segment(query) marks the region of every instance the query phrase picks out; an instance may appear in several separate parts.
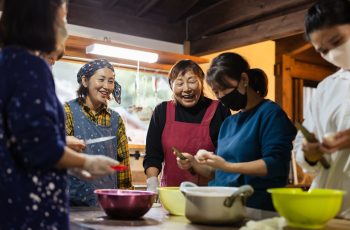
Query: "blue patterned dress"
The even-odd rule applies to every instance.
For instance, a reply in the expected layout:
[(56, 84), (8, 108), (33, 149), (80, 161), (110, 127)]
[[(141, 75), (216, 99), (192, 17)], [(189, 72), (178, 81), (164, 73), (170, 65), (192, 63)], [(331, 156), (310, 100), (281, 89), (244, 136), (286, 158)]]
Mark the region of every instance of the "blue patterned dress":
[(68, 229), (67, 182), (66, 170), (61, 170), (54, 168), (64, 152), (65, 141), (64, 116), (62, 107), (57, 98), (52, 74), (49, 67), (45, 61), (24, 49), (16, 47), (6, 47), (0, 53), (0, 177), (0, 229), (9, 230), (14, 229), (57, 229), (61, 230)]

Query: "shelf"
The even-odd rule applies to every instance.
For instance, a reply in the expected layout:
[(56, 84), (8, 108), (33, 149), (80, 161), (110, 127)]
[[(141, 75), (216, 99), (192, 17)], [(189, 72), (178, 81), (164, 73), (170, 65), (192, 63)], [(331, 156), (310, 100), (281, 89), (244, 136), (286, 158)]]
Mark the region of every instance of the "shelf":
[(128, 144), (129, 149), (144, 150), (145, 150), (145, 145), (139, 144)]

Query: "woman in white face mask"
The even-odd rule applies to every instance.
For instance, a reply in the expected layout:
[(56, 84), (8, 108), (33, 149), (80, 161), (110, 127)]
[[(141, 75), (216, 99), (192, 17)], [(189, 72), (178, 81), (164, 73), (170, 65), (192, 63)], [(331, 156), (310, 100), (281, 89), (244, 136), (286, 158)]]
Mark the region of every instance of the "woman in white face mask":
[[(350, 128), (350, 17), (350, 0), (321, 0), (311, 7), (308, 11), (305, 20), (305, 26), (306, 36), (320, 55), (329, 62), (341, 68), (340, 70), (323, 80), (318, 86), (316, 91), (316, 95), (311, 102), (304, 121), (304, 125), (315, 134), (316, 138), (321, 142), (315, 143), (304, 142), (303, 136), (299, 133), (296, 138), (295, 145), (295, 149), (297, 153), (297, 161), (305, 170), (316, 175), (311, 187), (331, 188), (336, 189), (346, 190), (347, 194), (343, 201), (341, 216), (350, 218)], [(330, 163), (330, 169), (324, 169), (318, 161), (323, 157)]]

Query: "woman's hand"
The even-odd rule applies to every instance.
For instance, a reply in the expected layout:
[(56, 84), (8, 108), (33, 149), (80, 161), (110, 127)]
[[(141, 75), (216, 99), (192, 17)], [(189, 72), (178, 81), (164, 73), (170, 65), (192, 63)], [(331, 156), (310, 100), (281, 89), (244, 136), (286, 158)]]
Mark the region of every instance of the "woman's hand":
[(82, 152), (86, 147), (86, 146), (83, 140), (77, 138), (73, 136), (66, 136), (66, 145), (72, 149), (78, 152)]
[(317, 142), (310, 143), (305, 140), (304, 141), (302, 145), (302, 149), (306, 160), (311, 163), (315, 163), (319, 161), (322, 157), (324, 153), (324, 149), (325, 150), (321, 143)]
[(202, 154), (201, 156), (197, 156), (196, 154), (196, 159), (199, 164), (205, 164), (215, 169), (220, 169), (225, 171), (227, 169), (229, 162), (226, 161), (221, 157), (211, 152), (207, 152), (209, 153)]
[(198, 150), (195, 156), (195, 160), (200, 163), (204, 163), (205, 162), (205, 158), (206, 159), (210, 156), (215, 154), (212, 152), (207, 151), (202, 149), (201, 149), (199, 150)]
[(114, 170), (110, 167), (112, 166), (119, 165), (119, 162), (109, 157), (102, 155), (89, 155), (85, 154), (85, 162), (83, 168), (85, 170), (90, 173), (93, 177), (102, 176), (114, 173)]
[(147, 178), (146, 182), (147, 186), (147, 191), (151, 191), (157, 193), (158, 193), (158, 190), (157, 189), (159, 185), (158, 177), (156, 176), (150, 176), (152, 177)]
[(186, 170), (191, 169), (189, 168), (193, 167), (194, 160), (194, 156), (188, 153), (182, 153), (184, 157), (188, 158), (186, 160), (182, 160), (178, 157), (176, 158), (178, 167), (181, 169)]
[(82, 180), (85, 180), (90, 181), (96, 178), (94, 177), (87, 171), (83, 169), (76, 168), (72, 168), (67, 171), (69, 175), (75, 176), (76, 177)]
[(341, 149), (350, 148), (350, 129), (347, 129), (334, 134), (335, 135), (328, 135), (328, 137), (323, 138), (322, 146), (323, 146), (325, 152), (329, 153), (333, 153)]

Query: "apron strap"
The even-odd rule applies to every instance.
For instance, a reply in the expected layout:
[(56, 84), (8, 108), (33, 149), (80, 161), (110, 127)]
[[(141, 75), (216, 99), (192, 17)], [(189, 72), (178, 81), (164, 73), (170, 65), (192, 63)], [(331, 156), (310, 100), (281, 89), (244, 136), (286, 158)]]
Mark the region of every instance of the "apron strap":
[(175, 121), (175, 102), (171, 100), (172, 101), (168, 101), (167, 103), (166, 118), (166, 123), (169, 123)]
[(204, 125), (210, 125), (212, 119), (214, 115), (219, 104), (219, 101), (215, 100), (213, 100), (210, 105), (207, 109), (205, 114), (202, 120), (201, 124)]

